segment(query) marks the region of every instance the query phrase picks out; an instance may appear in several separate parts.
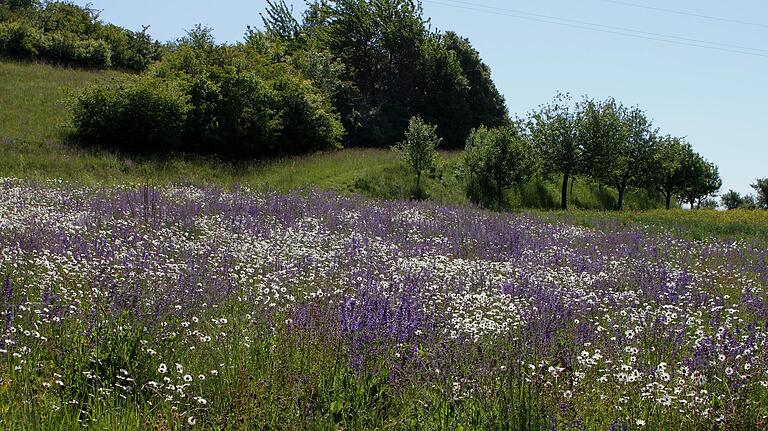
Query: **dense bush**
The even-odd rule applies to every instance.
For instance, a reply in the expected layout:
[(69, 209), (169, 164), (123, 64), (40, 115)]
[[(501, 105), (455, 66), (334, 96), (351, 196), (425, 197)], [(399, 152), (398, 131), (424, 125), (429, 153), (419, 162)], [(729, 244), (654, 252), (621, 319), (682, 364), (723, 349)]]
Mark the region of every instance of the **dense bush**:
[(484, 206), (494, 206), (500, 210), (504, 203), (504, 191), (516, 185), (520, 185), (529, 180), (537, 170), (538, 162), (533, 145), (523, 137), (522, 132), (513, 126), (491, 129), (482, 127), (472, 131), (467, 141), (464, 160), (464, 169), (467, 176), (467, 194), (471, 201)]
[(47, 59), (61, 63), (76, 64), (99, 68), (106, 68), (112, 66), (112, 52), (109, 44), (103, 40), (99, 39), (82, 39), (75, 34), (63, 32), (47, 33), (46, 40), (46, 48), (43, 54)]
[[(339, 148), (344, 131), (327, 93), (316, 87), (295, 68), (286, 64), (273, 64), (262, 56), (241, 46), (216, 46), (207, 29), (198, 27), (178, 42), (162, 62), (154, 66), (138, 85), (116, 89), (105, 87), (88, 91), (78, 99), (75, 109), (75, 133), (85, 142), (144, 152), (165, 152), (173, 150), (238, 158), (268, 157)], [(142, 97), (146, 97), (150, 113), (140, 111)], [(153, 111), (166, 108), (170, 110), (167, 117)], [(154, 83), (163, 83), (158, 89), (150, 88)], [(87, 118), (93, 110), (96, 121)], [(135, 133), (130, 139), (122, 135)]]
[(109, 24), (104, 24), (97, 19), (97, 15), (89, 9), (65, 2), (48, 2), (41, 5), (34, 2), (30, 2), (23, 7), (0, 6), (0, 54), (14, 57), (39, 59), (68, 64), (99, 68), (116, 67), (131, 70), (142, 71), (160, 58), (160, 44), (154, 41), (144, 32), (134, 32)]
[(0, 53), (4, 53), (15, 57), (30, 58), (37, 56), (46, 50), (46, 39), (44, 33), (30, 22), (20, 20), (16, 21), (0, 23)]
[(191, 107), (185, 140), (188, 150), (205, 153), (216, 153), (237, 157), (256, 157), (302, 153), (313, 150), (338, 148), (344, 131), (325, 97), (305, 81), (289, 76), (282, 76), (276, 79), (269, 79), (252, 70), (239, 71), (231, 69), (194, 78), (188, 89)]
[(77, 99), (73, 109), (73, 118), (78, 137), (87, 144), (118, 148), (130, 152), (167, 152), (181, 149), (181, 138), (187, 116), (188, 106), (185, 95), (175, 83), (163, 80), (145, 78), (131, 85), (94, 87), (81, 94)]

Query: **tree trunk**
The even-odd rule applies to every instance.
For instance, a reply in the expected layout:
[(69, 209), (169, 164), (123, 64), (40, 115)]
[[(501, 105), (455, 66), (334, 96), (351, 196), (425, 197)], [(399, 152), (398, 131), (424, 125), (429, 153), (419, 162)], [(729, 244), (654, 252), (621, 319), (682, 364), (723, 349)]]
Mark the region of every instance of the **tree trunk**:
[(665, 192), (665, 199), (666, 209), (669, 210), (670, 210), (671, 206), (671, 202), (672, 194), (671, 192)]
[(501, 186), (499, 185), (497, 185), (497, 208), (500, 212), (502, 208), (502, 198), (503, 190)]
[(567, 210), (567, 198), (568, 184), (569, 174), (570, 173), (566, 172), (563, 175), (563, 180), (561, 192), (561, 209), (563, 210)]
[(420, 194), (420, 182), (421, 172), (417, 172), (417, 182), (416, 186), (417, 194)]
[(618, 194), (618, 199), (617, 210), (620, 211), (623, 209), (623, 201), (625, 190), (626, 187), (620, 187), (622, 186), (618, 187), (617, 186)]

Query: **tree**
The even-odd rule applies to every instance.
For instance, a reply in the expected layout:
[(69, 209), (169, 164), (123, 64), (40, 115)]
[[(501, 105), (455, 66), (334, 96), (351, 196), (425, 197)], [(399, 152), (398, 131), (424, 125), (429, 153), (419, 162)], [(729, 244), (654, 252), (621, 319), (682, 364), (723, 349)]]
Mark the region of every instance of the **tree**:
[(763, 209), (768, 209), (768, 178), (764, 178), (760, 179), (756, 179), (754, 184), (751, 184), (751, 187), (755, 190), (757, 195), (756, 200), (756, 207)]
[(449, 31), (436, 37), (438, 43), (432, 52), (426, 53), (426, 60), (435, 64), (430, 74), (430, 91), (421, 110), (427, 118), (434, 118), (446, 138), (446, 146), (453, 148), (461, 148), (465, 144), (470, 132), (481, 125), (490, 128), (500, 127), (510, 125), (509, 117), (504, 98), (497, 89), (491, 77), (491, 70), (482, 60), (477, 50), (471, 45), (470, 41), (453, 32)]
[(39, 8), (40, 4), (39, 0), (4, 0), (0, 2), (0, 7), (7, 7), (9, 10), (14, 11), (29, 9)]
[(687, 154), (693, 153), (691, 146), (682, 139), (667, 135), (658, 139), (651, 156), (651, 161), (647, 171), (648, 180), (646, 185), (651, 189), (656, 190), (664, 196), (666, 209), (670, 209), (672, 200), (675, 195), (679, 195), (682, 191), (684, 186), (684, 179), (683, 164)]
[(401, 158), (406, 163), (415, 171), (417, 177), (416, 190), (419, 196), (421, 192), (421, 178), (424, 171), (434, 168), (437, 157), (437, 153), (436, 149), (442, 139), (437, 136), (436, 131), (437, 126), (428, 124), (418, 116), (410, 119), (409, 125), (405, 133), (405, 139), (394, 147), (393, 149)]
[(700, 207), (702, 202), (719, 190), (722, 185), (722, 183), (717, 166), (709, 162), (697, 153), (690, 153), (686, 158), (683, 165), (684, 181), (682, 196), (683, 200), (689, 204), (692, 210), (696, 204)]
[(750, 194), (748, 195), (744, 195), (742, 198), (741, 208), (746, 209), (752, 210), (757, 209), (757, 201), (754, 195)]
[(296, 41), (302, 36), (302, 28), (300, 24), (293, 14), (293, 7), (286, 4), (285, 0), (273, 1), (275, 0), (267, 0), (266, 17), (264, 14), (260, 14), (263, 23), (267, 33), (283, 40), (290, 41)]
[(482, 190), (489, 187), (494, 190), (497, 210), (502, 208), (503, 192), (516, 184), (520, 184), (526, 181), (536, 172), (537, 166), (534, 149), (530, 143), (522, 134), (517, 127), (509, 126), (501, 128), (489, 129), (482, 127), (471, 132), (466, 145), (464, 165), (469, 176), (470, 190), (474, 184)]
[(737, 192), (733, 190), (729, 190), (729, 191), (721, 196), (721, 205), (728, 210), (732, 210), (737, 209), (741, 207), (743, 203), (743, 199), (741, 195)]
[[(504, 101), (490, 78), (490, 71), (468, 41), (452, 33), (441, 33), (433, 30), (428, 19), (424, 19), (421, 3), (415, 0), (330, 0), (310, 2), (299, 32), (305, 40), (303, 49), (327, 51), (344, 66), (340, 76), (341, 81), (353, 83), (353, 88), (339, 94), (334, 101), (349, 134), (346, 141), (352, 146), (388, 147), (401, 136), (410, 118), (417, 115), (438, 127), (444, 135), (444, 146), (455, 148), (462, 147), (470, 130), (481, 125), (496, 126), (508, 124), (508, 117)], [(290, 19), (283, 17), (286, 8), (273, 8), (274, 18), (266, 17), (267, 28), (293, 28)]]
[(618, 192), (617, 210), (623, 209), (623, 202), (626, 189), (630, 186), (640, 186), (646, 179), (644, 175), (647, 171), (655, 139), (655, 135), (644, 113), (637, 108), (627, 109), (612, 99), (599, 103), (588, 99), (583, 102), (578, 114), (579, 140), (585, 163), (584, 170), (596, 179), (612, 185)]
[(579, 131), (577, 113), (572, 105), (570, 96), (566, 94), (558, 94), (550, 104), (544, 105), (537, 111), (531, 114), (528, 124), (529, 133), (535, 146), (540, 154), (544, 167), (548, 172), (557, 173), (562, 176), (561, 199), (561, 206), (562, 210), (567, 210), (567, 201), (568, 181), (571, 176), (579, 173), (587, 156), (579, 139)]

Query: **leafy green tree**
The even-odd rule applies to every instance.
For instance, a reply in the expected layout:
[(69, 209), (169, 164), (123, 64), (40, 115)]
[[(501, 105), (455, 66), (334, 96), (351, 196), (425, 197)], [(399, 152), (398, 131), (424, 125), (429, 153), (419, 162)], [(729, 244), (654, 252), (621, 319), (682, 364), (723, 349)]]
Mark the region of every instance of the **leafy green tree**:
[(420, 2), (412, 0), (333, 0), (311, 2), (299, 27), (287, 6), (281, 3), (272, 3), (263, 17), (267, 35), (254, 33), (252, 40), (262, 46), (269, 45), (280, 50), (280, 61), (293, 61), (297, 52), (327, 52), (343, 66), (338, 81), (347, 84), (334, 96), (334, 105), (340, 114), (348, 133), (347, 141), (352, 145), (386, 147), (396, 141), (405, 129), (410, 118), (417, 115), (438, 126), (445, 136), (445, 147), (461, 148), (470, 130), (483, 124), (493, 126), (509, 124), (503, 99), (490, 78), (490, 71), (468, 41), (452, 33), (443, 34), (432, 30), (428, 20), (424, 18)]
[(561, 209), (567, 210), (568, 181), (571, 176), (580, 173), (589, 155), (585, 150), (580, 141), (578, 115), (569, 95), (565, 94), (558, 94), (552, 102), (543, 106), (531, 114), (528, 123), (529, 132), (533, 142), (541, 156), (544, 168), (547, 172), (556, 173), (562, 175), (561, 200)]
[(703, 201), (718, 191), (721, 187), (722, 183), (717, 166), (706, 160), (697, 153), (690, 153), (686, 158), (683, 165), (684, 183), (681, 196), (684, 201), (690, 204), (692, 210), (698, 202), (699, 208)]
[(275, 0), (267, 0), (267, 7), (264, 14), (260, 14), (267, 33), (279, 39), (287, 41), (299, 41), (303, 32), (302, 27), (298, 20), (294, 17), (293, 7), (286, 4), (285, 0), (273, 1)]
[(2, 0), (0, 3), (0, 8), (6, 8), (13, 12), (39, 8), (41, 3), (37, 0)]
[(674, 137), (668, 135), (658, 138), (651, 157), (651, 162), (648, 167), (647, 173), (647, 187), (657, 191), (664, 196), (666, 209), (671, 209), (672, 198), (682, 193), (684, 185), (684, 176), (683, 165), (687, 154), (693, 153), (690, 144), (686, 143), (683, 139)]
[(751, 187), (755, 190), (757, 195), (756, 202), (756, 207), (763, 209), (768, 209), (768, 178), (764, 178), (760, 179), (756, 179), (754, 184), (751, 184)]
[(750, 194), (742, 196), (742, 199), (741, 208), (753, 210), (758, 208), (757, 203), (757, 201), (754, 195)]
[(481, 125), (492, 128), (510, 125), (509, 117), (504, 98), (497, 89), (491, 78), (491, 70), (483, 61), (468, 39), (449, 31), (444, 34), (433, 37), (435, 47), (430, 51), (425, 53), (425, 62), (434, 64), (432, 68), (425, 73), (429, 78), (428, 85), (429, 91), (423, 106), (418, 109), (428, 117), (434, 120), (447, 137), (446, 146), (450, 148), (459, 148), (464, 145), (471, 130)]
[(409, 125), (405, 132), (405, 139), (392, 148), (408, 166), (413, 169), (417, 177), (416, 188), (417, 194), (421, 195), (421, 178), (423, 173), (428, 170), (434, 168), (437, 158), (437, 148), (442, 139), (437, 136), (436, 132), (437, 126), (428, 124), (418, 116), (410, 119)]
[(729, 191), (721, 196), (721, 205), (728, 210), (732, 210), (742, 208), (744, 203), (744, 197), (741, 196), (741, 194), (733, 190), (729, 190)]
[(706, 197), (699, 201), (698, 208), (701, 209), (705, 209), (714, 210), (718, 208), (718, 201), (715, 199), (711, 197)]
[[(468, 175), (470, 194), (473, 190), (482, 192), (487, 189), (493, 189), (497, 210), (502, 208), (504, 191), (517, 184), (521, 184), (531, 178), (537, 170), (538, 165), (533, 147), (516, 126), (508, 126), (500, 128), (490, 129), (483, 127), (473, 130), (467, 140), (464, 161), (464, 167)], [(477, 196), (475, 200), (482, 200), (483, 196)]]

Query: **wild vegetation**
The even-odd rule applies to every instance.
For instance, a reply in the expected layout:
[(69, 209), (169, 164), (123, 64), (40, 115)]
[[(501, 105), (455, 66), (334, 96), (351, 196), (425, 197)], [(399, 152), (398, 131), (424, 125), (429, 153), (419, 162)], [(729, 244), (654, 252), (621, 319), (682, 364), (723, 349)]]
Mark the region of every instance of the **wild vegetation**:
[(135, 71), (142, 71), (161, 57), (162, 46), (148, 35), (146, 26), (139, 33), (110, 24), (105, 24), (100, 21), (96, 10), (61, 1), (15, 0), (3, 0), (0, 4), (0, 54), (23, 59), (38, 59), (60, 64), (75, 65), (93, 68), (116, 68)]
[[(669, 231), (648, 232), (639, 224), (624, 225), (588, 216), (595, 228), (533, 216), (489, 213), (477, 209), (400, 201), (377, 202), (327, 193), (286, 194), (214, 187), (84, 187), (58, 182), (36, 183), (4, 178), (0, 183), (0, 270), (3, 323), (0, 341), (0, 425), (5, 429), (237, 429), (259, 427), (278, 429), (681, 429), (762, 429), (768, 410), (765, 302), (767, 247), (755, 238), (686, 240)], [(748, 214), (765, 227), (767, 212), (722, 212), (729, 218)], [(690, 217), (709, 217), (707, 211), (692, 211)], [(660, 211), (652, 217), (664, 217), (677, 212)]]
[(219, 45), (201, 25), (163, 47), (148, 37), (99, 21), (97, 12), (68, 3), (4, 0), (0, 2), (0, 54), (0, 98), (0, 429), (103, 430), (262, 429), (762, 430), (768, 423), (768, 210), (768, 179), (754, 180), (755, 195), (723, 194), (721, 204), (730, 211), (711, 210), (722, 183), (717, 168), (682, 138), (665, 135), (641, 108), (564, 94), (518, 118), (511, 118), (486, 66), (466, 38), (432, 29), (418, 2), (406, 0), (310, 0), (306, 14), (297, 18), (286, 3), (269, 1), (261, 30), (249, 28), (242, 43)]

